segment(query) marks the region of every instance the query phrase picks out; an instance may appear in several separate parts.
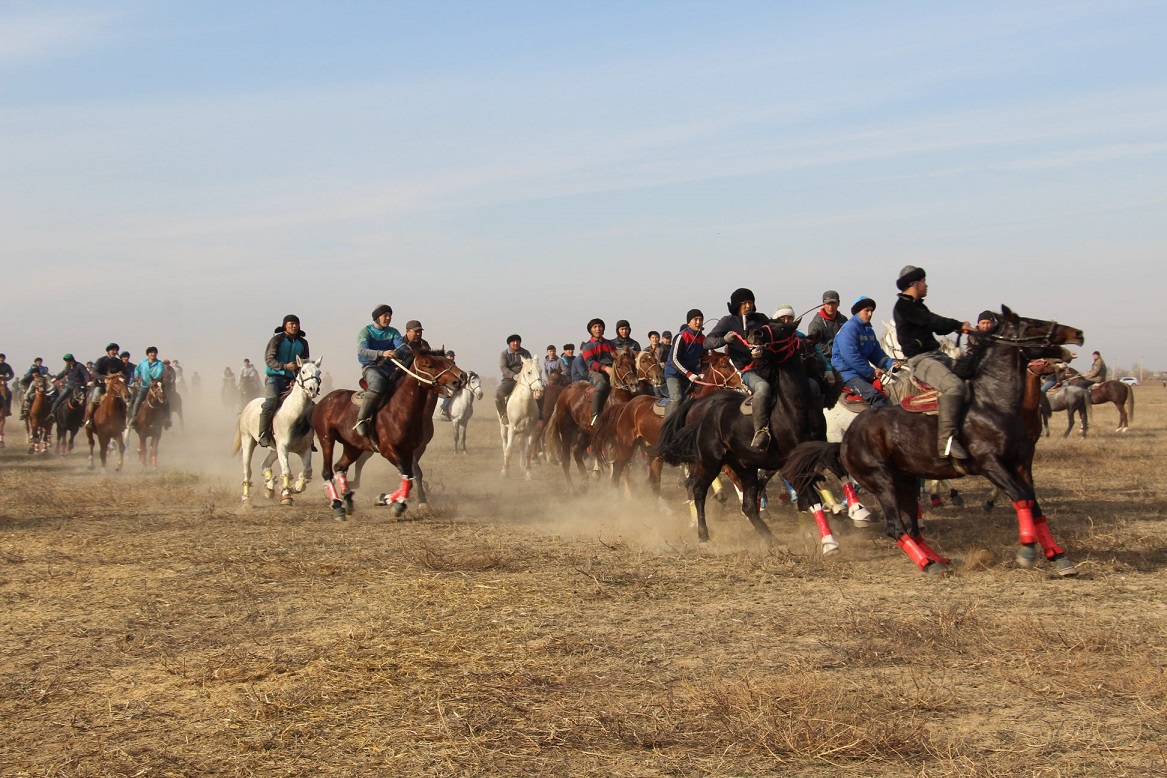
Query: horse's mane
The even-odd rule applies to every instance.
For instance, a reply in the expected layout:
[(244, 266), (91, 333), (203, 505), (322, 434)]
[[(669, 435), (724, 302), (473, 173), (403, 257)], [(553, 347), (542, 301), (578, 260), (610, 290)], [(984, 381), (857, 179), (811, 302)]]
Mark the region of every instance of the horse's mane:
[(977, 368), (987, 353), (992, 343), (991, 339), (970, 334), (967, 339), (968, 345), (965, 351), (954, 362), (953, 373), (964, 381), (973, 377)]

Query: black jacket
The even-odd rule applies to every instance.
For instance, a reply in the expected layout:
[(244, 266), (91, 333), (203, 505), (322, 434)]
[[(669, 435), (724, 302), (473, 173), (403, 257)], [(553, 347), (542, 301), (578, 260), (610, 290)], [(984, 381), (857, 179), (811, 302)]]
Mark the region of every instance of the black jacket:
[[(750, 331), (769, 324), (770, 320), (766, 315), (756, 311), (745, 316), (732, 314), (722, 317), (705, 338), (704, 345), (705, 350), (712, 350), (727, 346), (727, 352), (733, 364), (740, 370), (752, 361), (749, 348), (743, 341)], [(725, 337), (731, 331), (742, 337), (727, 344)]]
[(900, 347), (906, 360), (917, 355), (940, 349), (939, 343), (933, 335), (946, 335), (961, 329), (962, 321), (933, 314), (922, 301), (905, 294), (899, 294), (893, 312)]

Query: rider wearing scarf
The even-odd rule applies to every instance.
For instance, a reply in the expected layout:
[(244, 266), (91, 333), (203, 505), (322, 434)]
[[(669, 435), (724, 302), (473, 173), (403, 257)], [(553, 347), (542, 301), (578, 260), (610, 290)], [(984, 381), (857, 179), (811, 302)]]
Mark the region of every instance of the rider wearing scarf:
[(708, 334), (704, 342), (704, 349), (711, 350), (725, 346), (728, 354), (735, 367), (742, 371), (742, 380), (754, 395), (752, 414), (754, 436), (751, 445), (758, 450), (767, 450), (770, 440), (768, 424), (772, 390), (768, 382), (755, 371), (747, 369), (753, 358), (747, 339), (749, 332), (769, 324), (769, 318), (756, 310), (754, 293), (746, 288), (739, 288), (732, 293), (728, 305), (729, 315), (722, 317)]
[(819, 353), (823, 355), (828, 363), (831, 359), (833, 351), (833, 342), (841, 328), (849, 319), (838, 311), (838, 306), (840, 302), (839, 294), (834, 290), (827, 290), (822, 297), (822, 306), (817, 314), (808, 325), (806, 339), (815, 346)]
[(295, 376), (294, 370), (297, 366), (297, 358), (304, 360), (309, 359), (309, 345), (306, 339), (306, 334), (300, 330), (300, 321), (297, 315), (289, 314), (284, 317), (282, 325), (274, 330), (275, 334), (269, 341), (265, 350), (265, 372), (267, 376), (265, 384), (265, 396), (260, 412), (259, 423), (260, 431), (259, 444), (266, 447), (273, 446), (272, 431), (272, 422), (280, 396), (287, 390)]
[(664, 369), (668, 400), (665, 412), (666, 417), (674, 412), (690, 389), (693, 381), (701, 370), (701, 362), (704, 352), (704, 343), (706, 338), (702, 331), (704, 322), (704, 314), (695, 308), (688, 311), (685, 323), (678, 332)]

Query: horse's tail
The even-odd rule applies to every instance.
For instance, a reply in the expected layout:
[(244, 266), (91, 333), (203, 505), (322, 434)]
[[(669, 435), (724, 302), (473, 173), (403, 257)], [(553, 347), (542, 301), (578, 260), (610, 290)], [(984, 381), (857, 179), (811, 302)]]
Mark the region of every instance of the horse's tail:
[(557, 408), (552, 411), (549, 419), (546, 424), (543, 433), (543, 444), (546, 449), (554, 448), (554, 450), (558, 451), (559, 426), (559, 414)]
[(242, 444), (242, 433), (239, 425), (237, 422), (231, 454), (232, 456), (236, 456), (241, 452)]
[(691, 397), (685, 399), (677, 409), (663, 422), (656, 445), (645, 450), (650, 459), (658, 457), (669, 465), (678, 465), (695, 460), (697, 456), (697, 425), (686, 425), (686, 419), (694, 401)]
[(1127, 390), (1127, 397), (1126, 401), (1128, 418), (1128, 422), (1133, 422), (1135, 414), (1135, 394), (1131, 386), (1124, 385)]
[(800, 503), (803, 495), (811, 495), (815, 493), (813, 487), (823, 479), (819, 472), (825, 468), (842, 479), (846, 474), (840, 459), (840, 444), (820, 441), (809, 441), (797, 445), (787, 458), (781, 471), (783, 476), (800, 496)]

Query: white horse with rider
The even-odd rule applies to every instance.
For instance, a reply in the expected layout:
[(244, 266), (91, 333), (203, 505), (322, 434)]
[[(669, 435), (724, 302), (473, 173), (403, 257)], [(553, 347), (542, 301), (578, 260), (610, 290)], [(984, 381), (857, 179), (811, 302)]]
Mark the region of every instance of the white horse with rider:
[[(321, 388), (321, 358), (305, 361), (297, 357), (298, 372), (286, 397), (274, 415), (272, 425), (274, 447), (262, 462), (265, 494), (270, 499), (274, 498), (276, 482), (272, 466), (278, 459), (282, 481), (280, 505), (293, 505), (292, 495), (302, 493), (312, 476), (311, 456), (314, 433), (311, 423), (311, 415)], [(262, 397), (251, 400), (242, 411), (238, 421), (232, 454), (241, 453), (243, 469), (242, 498), (244, 502), (249, 502), (252, 472), (251, 459), (259, 438), (259, 416), (263, 401)], [(289, 453), (299, 454), (303, 467), (295, 482), (291, 482)]]
[(474, 412), (473, 406), (475, 400), (481, 400), (484, 395), (480, 376), (473, 371), (467, 373), (468, 377), (466, 385), (456, 391), (450, 398), (445, 410), (449, 418), (443, 415), (443, 410), (440, 405), (434, 415), (435, 420), (450, 421), (453, 425), (454, 453), (466, 454), (466, 435), (467, 425)]
[(507, 400), (505, 421), (500, 415), (500, 431), (504, 448), (502, 475), (507, 476), (512, 455), (515, 450), (519, 451), (527, 480), (532, 478), (530, 466), (536, 424), (540, 417), (540, 412), (536, 401), (542, 396), (544, 389), (539, 359), (523, 357), (522, 368), (516, 379), (516, 385)]

